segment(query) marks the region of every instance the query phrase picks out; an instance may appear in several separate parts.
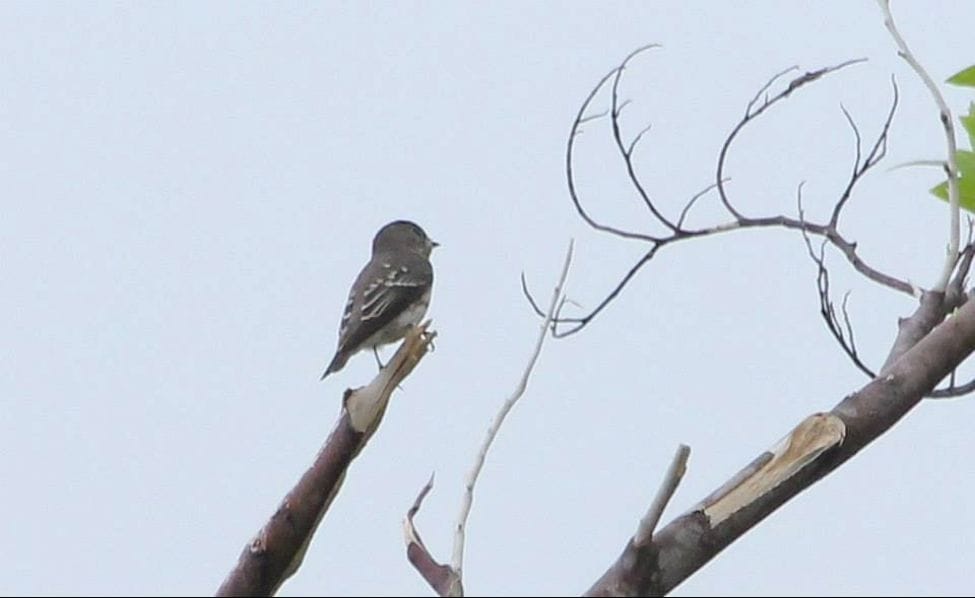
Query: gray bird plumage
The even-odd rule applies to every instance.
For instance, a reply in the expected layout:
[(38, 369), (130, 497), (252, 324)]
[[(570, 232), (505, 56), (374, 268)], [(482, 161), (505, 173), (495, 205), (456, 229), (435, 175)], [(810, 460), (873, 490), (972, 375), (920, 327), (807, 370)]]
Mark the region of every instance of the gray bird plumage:
[(427, 237), (426, 232), (413, 222), (399, 220), (387, 224), (378, 231), (373, 240), (371, 260), (362, 269), (351, 288), (341, 322), (336, 353), (320, 379), (342, 369), (351, 356), (364, 349), (370, 349), (402, 339), (413, 325), (420, 323), (429, 305), (433, 280), (433, 272), (429, 257), (432, 250), (438, 244)]

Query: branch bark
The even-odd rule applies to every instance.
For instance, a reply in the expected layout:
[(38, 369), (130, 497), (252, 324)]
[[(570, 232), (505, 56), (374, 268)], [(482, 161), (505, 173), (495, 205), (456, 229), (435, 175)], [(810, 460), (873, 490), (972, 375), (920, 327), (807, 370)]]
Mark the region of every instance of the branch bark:
[(299, 568), (311, 539), (341, 486), (348, 468), (379, 426), (393, 391), (409, 374), (426, 353), (436, 333), (427, 331), (428, 321), (409, 333), (392, 359), (367, 386), (345, 390), (340, 418), (310, 468), (285, 497), (274, 514), (242, 551), (237, 564), (216, 592), (218, 596), (270, 596)]
[[(921, 401), (934, 387), (975, 350), (975, 302), (967, 301), (953, 316), (942, 321), (929, 333), (904, 352), (896, 341), (892, 350), (893, 358), (877, 378), (841, 401), (830, 412), (811, 415), (775, 447), (759, 456), (747, 467), (689, 511), (656, 532), (650, 544), (639, 548), (630, 541), (617, 560), (586, 594), (590, 596), (637, 596), (666, 594), (742, 535), (786, 502), (837, 468), (890, 428)], [(921, 312), (927, 312), (922, 301)]]

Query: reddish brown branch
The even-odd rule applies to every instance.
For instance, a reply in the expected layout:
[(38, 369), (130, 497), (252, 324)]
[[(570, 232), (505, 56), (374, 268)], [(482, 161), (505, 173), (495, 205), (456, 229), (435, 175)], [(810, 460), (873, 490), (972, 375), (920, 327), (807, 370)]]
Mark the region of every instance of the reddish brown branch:
[(774, 448), (761, 455), (739, 474), (688, 512), (655, 533), (649, 545), (639, 547), (629, 541), (620, 556), (586, 594), (593, 596), (633, 596), (664, 595), (681, 583), (726, 547), (789, 500), (837, 468), (885, 432), (921, 401), (926, 394), (975, 350), (975, 302), (969, 301), (914, 345), (901, 353), (870, 383), (842, 400), (829, 413), (810, 415)]
[(306, 546), (339, 488), (347, 468), (362, 442), (363, 433), (353, 430), (347, 413), (343, 413), (312, 466), (286, 496), (272, 517), (244, 549), (237, 565), (217, 591), (217, 596), (269, 596), (274, 594), (280, 585), (299, 565)]
[(421, 490), (407, 514), (404, 524), (404, 533), (407, 549), (407, 556), (408, 560), (439, 596), (463, 596), (463, 590), (461, 578), (450, 566), (438, 563), (433, 557), (423, 542), (414, 523), (414, 518), (421, 507), (423, 501), (433, 486), (433, 474), (430, 479)]
[(217, 596), (271, 596), (300, 566), (305, 552), (320, 522), (340, 488), (346, 472), (355, 457), (365, 445), (380, 423), (391, 393), (412, 370), (427, 351), (436, 333), (427, 332), (428, 322), (410, 332), (389, 363), (368, 386), (344, 392), (342, 414), (310, 468), (287, 494), (274, 514), (242, 551), (237, 564), (217, 591)]

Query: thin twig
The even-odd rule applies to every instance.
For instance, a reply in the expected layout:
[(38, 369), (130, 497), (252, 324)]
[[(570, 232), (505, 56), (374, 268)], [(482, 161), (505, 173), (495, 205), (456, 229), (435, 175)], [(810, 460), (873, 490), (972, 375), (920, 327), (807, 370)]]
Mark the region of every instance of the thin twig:
[(860, 175), (860, 170), (862, 146), (862, 139), (858, 128), (853, 118), (846, 108), (841, 103), (840, 107), (847, 122), (854, 134), (855, 140), (855, 159), (849, 183), (839, 199), (834, 206), (829, 225), (833, 227), (837, 227), (840, 214), (842, 211), (851, 194), (853, 186)]
[(888, 0), (877, 0), (884, 15), (884, 24), (898, 47), (898, 54), (906, 61), (919, 77), (930, 92), (939, 109), (939, 116), (945, 133), (947, 149), (947, 158), (944, 168), (947, 176), (950, 219), (949, 242), (945, 264), (936, 284), (931, 289), (935, 291), (944, 291), (949, 283), (957, 258), (960, 245), (960, 219), (958, 173), (956, 158), (957, 151), (952, 114), (937, 85), (913, 54), (895, 24)]
[(764, 95), (764, 103), (768, 104), (768, 91), (774, 83), (787, 74), (791, 72), (799, 69), (798, 65), (793, 65), (782, 70), (772, 76), (755, 94), (746, 106), (745, 114), (743, 118), (747, 119), (751, 117), (753, 108)]
[(954, 308), (958, 307), (968, 299), (965, 290), (968, 275), (970, 271), (973, 259), (975, 256), (975, 245), (973, 245), (971, 238), (971, 223), (969, 226), (969, 239), (959, 255), (959, 258), (952, 279), (947, 287), (945, 291), (945, 301)]
[(557, 320), (553, 320), (553, 324), (575, 324), (567, 330), (561, 331), (553, 330), (553, 337), (562, 338), (578, 332), (584, 327), (614, 300), (642, 267), (652, 259), (661, 245), (655, 245), (634, 264), (617, 284), (597, 306), (584, 317), (561, 318)]
[[(695, 194), (687, 203), (682, 210), (677, 222), (677, 228), (681, 229), (686, 218), (690, 210), (699, 198), (700, 198), (716, 188), (717, 183), (712, 183)], [(727, 182), (727, 179), (722, 182)]]
[(617, 69), (611, 87), (611, 110), (610, 110), (613, 139), (626, 168), (628, 178), (644, 204), (655, 218), (672, 231), (677, 231), (676, 226), (665, 216), (658, 209), (650, 198), (637, 173), (632, 158), (633, 149), (643, 135), (649, 130), (650, 126), (646, 127), (639, 132), (627, 148), (623, 142), (619, 117), (622, 107), (630, 103), (627, 99), (623, 104), (619, 106), (619, 88), (622, 76), (630, 60), (646, 50), (654, 48), (659, 46), (651, 45), (637, 50), (628, 55)]
[(847, 61), (831, 67), (826, 67), (813, 71), (808, 72), (792, 80), (784, 90), (770, 97), (766, 96), (763, 102), (756, 108), (759, 95), (785, 74), (796, 68), (791, 67), (773, 76), (748, 104), (745, 115), (728, 135), (720, 150), (715, 176), (716, 184), (722, 204), (733, 217), (738, 220), (746, 220), (745, 216), (731, 204), (724, 187), (724, 182), (727, 178), (724, 174), (727, 156), (732, 144), (739, 134), (747, 125), (773, 105), (786, 98), (795, 90), (826, 75), (863, 61), (865, 59), (857, 59)]
[(452, 570), (463, 580), (463, 562), (467, 521), (472, 507), (474, 488), (491, 446), (497, 436), (499, 430), (509, 412), (525, 392), (528, 382), (539, 356), (550, 325), (562, 300), (563, 290), (571, 262), (574, 242), (570, 241), (560, 276), (553, 292), (552, 299), (544, 321), (541, 325), (532, 355), (515, 390), (505, 401), (489, 427), (482, 445), (475, 458), (475, 462), (465, 481), (465, 490), (462, 500), (461, 509), (455, 529), (454, 544), (452, 558)]
[[(845, 333), (838, 320), (835, 308), (830, 298), (829, 274), (825, 264), (825, 246), (827, 241), (823, 240), (820, 246), (818, 256), (813, 249), (810, 237), (806, 229), (800, 229), (806, 246), (808, 254), (817, 267), (817, 290), (820, 302), (820, 313), (831, 334), (857, 368), (871, 378), (875, 377), (875, 372), (862, 361), (856, 347), (854, 334), (847, 307), (849, 292), (845, 293), (841, 308), (845, 326)], [(803, 182), (797, 187), (797, 209), (800, 221), (804, 221), (804, 211), (802, 205), (802, 194)]]
[[(566, 149), (565, 167), (566, 177), (570, 198), (577, 212), (584, 221), (596, 230), (629, 239), (635, 239), (652, 242), (656, 240), (654, 236), (634, 232), (603, 224), (594, 219), (583, 206), (576, 187), (573, 166), (573, 158), (576, 138), (581, 132), (581, 126), (593, 118), (585, 116), (595, 97), (607, 82), (616, 75), (623, 66), (617, 66), (601, 78), (591, 90), (582, 104), (571, 127)], [(655, 46), (651, 45), (637, 49), (627, 57), (627, 61), (638, 53)]]
[[(589, 93), (583, 102), (572, 125), (566, 150), (566, 175), (571, 201), (583, 220), (597, 231), (610, 233), (623, 238), (645, 241), (649, 246), (617, 283), (590, 312), (583, 316), (563, 317), (561, 310), (552, 321), (552, 335), (561, 338), (580, 332), (618, 297), (635, 275), (654, 258), (660, 249), (671, 243), (738, 230), (768, 228), (784, 228), (822, 237), (842, 253), (851, 266), (868, 279), (897, 291), (914, 296), (917, 289), (907, 281), (888, 274), (866, 263), (857, 251), (857, 244), (840, 233), (837, 224), (842, 210), (850, 198), (857, 182), (885, 156), (887, 144), (887, 137), (898, 101), (898, 92), (895, 84), (893, 101), (881, 132), (865, 157), (862, 153), (860, 132), (848, 112), (844, 111), (857, 139), (856, 156), (852, 173), (844, 190), (834, 206), (831, 219), (824, 223), (814, 223), (780, 214), (760, 217), (746, 217), (729, 199), (725, 185), (730, 179), (722, 175), (732, 143), (746, 125), (795, 91), (833, 72), (862, 61), (853, 60), (807, 72), (796, 77), (774, 94), (767, 91), (793, 68), (787, 69), (770, 78), (748, 103), (744, 117), (727, 136), (719, 153), (716, 182), (685, 204), (676, 222), (669, 222), (651, 199), (637, 176), (632, 159), (633, 150), (642, 132), (627, 147), (623, 142), (618, 118), (621, 108), (628, 104), (619, 100), (619, 88), (623, 71), (631, 58), (653, 45), (633, 52), (618, 66), (605, 75)], [(608, 82), (612, 89), (612, 103), (609, 111), (613, 138), (631, 183), (654, 216), (671, 231), (660, 236), (619, 229), (595, 222), (584, 209), (576, 188), (573, 169), (575, 138), (595, 96)], [(684, 228), (687, 217), (697, 199), (715, 188), (721, 202), (732, 216), (731, 220), (706, 227), (694, 229)], [(522, 275), (522, 290), (538, 317), (545, 317), (545, 313), (530, 293), (526, 280)]]
[(937, 389), (928, 394), (925, 398), (932, 399), (943, 399), (958, 398), (969, 394), (975, 391), (975, 378), (966, 383), (961, 385), (952, 385), (943, 389)]

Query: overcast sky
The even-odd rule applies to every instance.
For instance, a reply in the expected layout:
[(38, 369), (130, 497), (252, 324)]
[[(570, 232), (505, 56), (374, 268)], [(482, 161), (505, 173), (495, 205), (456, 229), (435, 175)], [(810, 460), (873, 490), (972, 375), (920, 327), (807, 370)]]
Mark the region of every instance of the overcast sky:
[[(775, 73), (794, 64), (809, 70), (855, 58), (868, 59), (790, 97), (743, 135), (728, 162), (729, 190), (746, 214), (793, 213), (799, 181), (810, 218), (827, 214), (852, 169), (853, 137), (839, 106), (846, 106), (867, 141), (876, 136), (890, 103), (892, 74), (902, 93), (885, 163), (864, 180), (852, 200), (843, 229), (871, 264), (924, 287), (936, 280), (948, 234), (945, 206), (926, 193), (940, 178), (935, 169), (887, 167), (945, 155), (941, 129), (928, 94), (896, 54), (874, 1), (835, 2), (497, 3), (1, 3), (0, 8), (0, 416), (3, 594), (212, 595), (249, 541), (311, 461), (335, 422), (343, 389), (369, 381), (376, 365), (365, 353), (323, 383), (317, 379), (332, 354), (348, 286), (367, 259), (374, 231), (393, 218), (412, 218), (442, 245), (433, 254), (436, 281), (429, 313), (439, 334), (436, 347), (394, 397), (381, 429), (353, 466), (296, 576), (282, 587), (280, 595), (432, 595), (405, 559), (400, 520), (432, 470), (438, 477), (417, 523), (434, 555), (448, 560), (463, 479), (490, 420), (519, 377), (538, 329), (520, 292), (519, 274), (547, 299), (570, 237), (577, 242), (568, 293), (583, 308), (592, 308), (641, 253), (640, 244), (601, 236), (583, 225), (569, 203), (563, 174), (566, 134), (580, 103), (596, 81), (634, 48), (652, 42), (664, 47), (637, 58), (623, 82), (625, 135), (653, 123), (635, 158), (646, 185), (670, 214), (713, 179), (717, 150), (755, 92)], [(843, 356), (819, 319), (814, 267), (795, 233), (756, 230), (669, 246), (585, 332), (546, 346), (527, 393), (500, 434), (478, 486), (468, 537), (465, 585), (470, 595), (579, 594), (616, 558), (647, 506), (678, 443), (692, 446), (689, 470), (663, 521), (688, 509), (813, 412), (826, 410), (867, 381)], [(673, 595), (972, 594), (975, 553), (972, 510), (975, 398), (923, 403), (879, 441), (745, 535), (676, 590)], [(938, 82), (975, 61), (971, 4), (960, 2), (895, 2), (895, 15), (917, 55)], [(650, 231), (650, 218), (625, 182), (602, 120), (580, 137), (578, 177), (588, 208), (605, 221)], [(862, 281), (835, 252), (829, 258), (837, 298), (850, 289), (850, 308), (864, 360), (878, 367), (913, 300)], [(715, 221), (714, 197), (702, 201), (695, 224)], [(971, 93), (946, 89), (953, 110), (966, 109)]]

